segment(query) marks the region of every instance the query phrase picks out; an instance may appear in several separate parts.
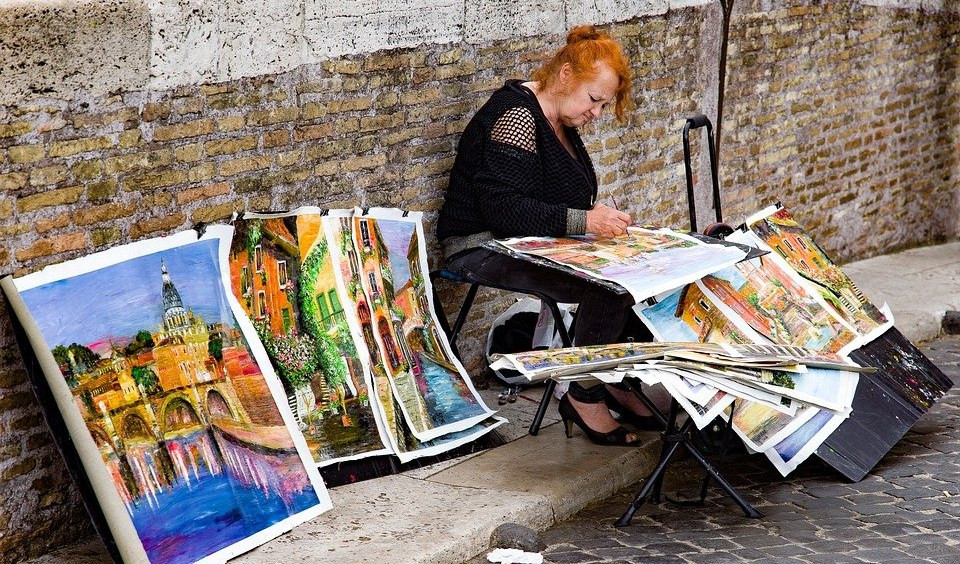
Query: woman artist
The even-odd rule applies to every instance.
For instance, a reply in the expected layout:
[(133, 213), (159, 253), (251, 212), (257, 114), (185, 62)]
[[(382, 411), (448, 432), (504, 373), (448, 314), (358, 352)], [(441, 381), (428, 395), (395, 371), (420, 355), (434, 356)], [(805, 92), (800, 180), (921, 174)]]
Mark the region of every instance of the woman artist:
[[(497, 90), (471, 120), (460, 140), (437, 229), (448, 269), (477, 280), (540, 291), (563, 303), (579, 303), (574, 335), (577, 346), (618, 342), (634, 302), (629, 294), (620, 295), (577, 277), (481, 248), (490, 239), (517, 236), (562, 236), (589, 233), (610, 237), (624, 234), (631, 221), (630, 215), (597, 202), (597, 181), (591, 160), (577, 131), (611, 106), (620, 121), (629, 107), (630, 72), (627, 60), (616, 40), (588, 25), (571, 29), (565, 46), (534, 73), (530, 81), (510, 80)], [(569, 433), (574, 422), (595, 442), (602, 444), (634, 444), (639, 437), (626, 431), (612, 416), (603, 402), (612, 396), (628, 408), (617, 411), (642, 416), (651, 415), (629, 391), (574, 383), (560, 402), (560, 413)]]

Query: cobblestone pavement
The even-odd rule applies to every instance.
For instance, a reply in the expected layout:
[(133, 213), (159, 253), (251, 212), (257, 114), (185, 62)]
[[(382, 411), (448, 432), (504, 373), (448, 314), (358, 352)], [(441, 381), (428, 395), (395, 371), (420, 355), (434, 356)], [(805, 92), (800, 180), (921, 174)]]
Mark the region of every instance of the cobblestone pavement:
[[(851, 483), (814, 457), (784, 480), (762, 455), (728, 455), (719, 469), (765, 517), (758, 520), (746, 519), (738, 507), (713, 484), (704, 507), (679, 507), (668, 503), (644, 505), (637, 513), (631, 526), (619, 530), (612, 525), (640, 489), (638, 485), (579, 513), (575, 518), (555, 526), (542, 534), (547, 547), (543, 554), (549, 563), (626, 562), (736, 562), (745, 561), (830, 563), (851, 562), (960, 562), (960, 384), (914, 426), (862, 482)], [(952, 336), (933, 341), (921, 348), (954, 381), (960, 382), (960, 337)], [(668, 475), (663, 492), (674, 497), (679, 490), (689, 497), (697, 493), (701, 472), (689, 459)]]

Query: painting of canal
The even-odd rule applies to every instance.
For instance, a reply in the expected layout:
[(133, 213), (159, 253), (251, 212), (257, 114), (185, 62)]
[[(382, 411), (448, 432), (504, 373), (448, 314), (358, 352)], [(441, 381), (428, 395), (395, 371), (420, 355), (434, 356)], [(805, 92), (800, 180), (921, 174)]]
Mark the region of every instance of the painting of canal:
[[(257, 360), (228, 301), (221, 269), (221, 240), (215, 235), (194, 241), (176, 246), (157, 240), (156, 251), (127, 256), (115, 251), (97, 268), (61, 268), (52, 279), (35, 285), (28, 276), (18, 282), (19, 293), (59, 368), (59, 389), (69, 389), (73, 421), (81, 420), (99, 453), (102, 466), (93, 469), (101, 475), (106, 471), (150, 562), (191, 562), (213, 555), (220, 560), (257, 546), (330, 505), (316, 470), (305, 465), (303, 442), (292, 435), (272, 389)], [(84, 461), (88, 474), (96, 462)]]
[(493, 414), (477, 394), (464, 370), (452, 353), (432, 313), (429, 281), (425, 276), (421, 229), (418, 219), (372, 213), (354, 216), (350, 221), (353, 257), (359, 284), (350, 285), (361, 333), (371, 354), (373, 370), (383, 372), (409, 429), (419, 441), (428, 441), (452, 432), (465, 430)]
[(369, 372), (364, 370), (345, 315), (343, 291), (338, 289), (329, 245), (321, 225), (322, 216), (318, 213), (293, 213), (281, 216), (250, 216), (236, 222), (229, 258), (232, 292), (251, 320), (284, 387), (288, 402), (316, 463), (322, 466), (346, 460), (387, 453), (370, 392)]

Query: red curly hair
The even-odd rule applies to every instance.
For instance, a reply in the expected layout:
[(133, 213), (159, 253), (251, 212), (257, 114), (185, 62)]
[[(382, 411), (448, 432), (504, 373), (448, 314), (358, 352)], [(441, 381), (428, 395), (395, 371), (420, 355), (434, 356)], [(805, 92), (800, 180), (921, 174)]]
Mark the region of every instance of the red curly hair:
[(625, 112), (632, 108), (632, 101), (629, 97), (629, 92), (632, 81), (629, 63), (619, 43), (608, 34), (597, 30), (593, 25), (576, 26), (568, 32), (566, 44), (548, 61), (533, 73), (531, 78), (539, 83), (541, 89), (547, 90), (555, 84), (560, 71), (564, 64), (571, 64), (573, 80), (578, 81), (589, 80), (598, 74), (597, 64), (606, 63), (620, 80), (615, 95), (615, 114), (618, 120), (624, 122)]

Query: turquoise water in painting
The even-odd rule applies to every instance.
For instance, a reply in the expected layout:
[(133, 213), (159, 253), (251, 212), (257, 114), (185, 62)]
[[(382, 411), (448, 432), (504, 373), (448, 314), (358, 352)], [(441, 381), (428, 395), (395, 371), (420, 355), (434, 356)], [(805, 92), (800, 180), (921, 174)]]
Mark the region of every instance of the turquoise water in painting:
[[(416, 352), (423, 368), (423, 374), (416, 378), (425, 399), (428, 413), (434, 426), (438, 426), (456, 422), (486, 413), (482, 406), (475, 400), (459, 375), (450, 373), (446, 369), (432, 361), (425, 355)], [(462, 387), (463, 395), (453, 379), (458, 381)]]
[[(181, 480), (177, 486), (158, 494), (155, 505), (148, 504), (144, 498), (133, 511), (132, 520), (147, 554), (151, 562), (178, 563), (193, 562), (244, 539), (255, 533), (317, 504), (319, 499), (313, 489), (308, 487), (299, 492), (288, 492), (286, 501), (278, 492), (245, 485), (235, 478), (229, 469), (217, 476), (203, 469), (198, 477), (189, 484)], [(261, 456), (248, 450), (247, 456)], [(274, 458), (264, 456), (263, 461)]]

